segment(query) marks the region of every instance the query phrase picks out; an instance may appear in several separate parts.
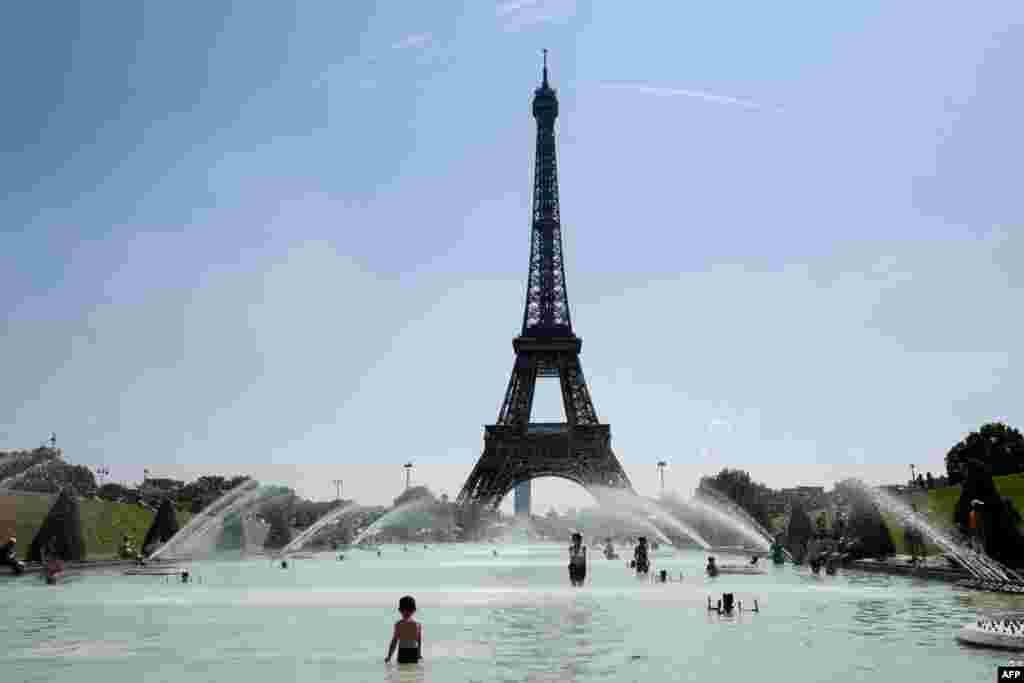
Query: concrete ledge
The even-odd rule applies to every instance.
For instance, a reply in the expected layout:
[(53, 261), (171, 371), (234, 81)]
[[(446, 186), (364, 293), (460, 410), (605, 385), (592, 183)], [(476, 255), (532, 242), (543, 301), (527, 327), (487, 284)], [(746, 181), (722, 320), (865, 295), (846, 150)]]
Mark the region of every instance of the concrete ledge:
[(878, 560), (863, 559), (846, 562), (843, 566), (847, 569), (904, 576), (934, 580), (940, 580), (950, 582), (958, 582), (975, 578), (971, 573), (963, 569), (958, 569), (951, 567), (944, 567), (926, 564), (915, 566), (900, 560)]
[[(65, 572), (77, 572), (97, 570), (136, 567), (141, 567), (137, 561), (133, 560), (94, 560), (96, 561), (67, 562), (63, 565)], [(22, 575), (35, 574), (42, 574), (44, 566), (40, 563), (26, 563)], [(148, 560), (145, 566), (149, 567), (170, 566), (175, 562), (160, 560)], [(11, 568), (0, 568), (0, 578), (15, 577)]]

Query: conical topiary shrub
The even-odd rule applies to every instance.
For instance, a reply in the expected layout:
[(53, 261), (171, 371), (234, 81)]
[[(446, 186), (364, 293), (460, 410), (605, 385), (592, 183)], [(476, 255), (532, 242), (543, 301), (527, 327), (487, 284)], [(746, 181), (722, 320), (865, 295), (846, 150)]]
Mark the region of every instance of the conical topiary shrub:
[(153, 521), (144, 539), (142, 548), (144, 552), (149, 550), (151, 546), (156, 546), (165, 543), (179, 531), (179, 525), (176, 516), (176, 510), (170, 499), (165, 499), (161, 504)]
[(43, 558), (43, 553), (52, 547), (57, 556), (66, 561), (80, 561), (86, 559), (86, 551), (81, 528), (79, 504), (70, 487), (62, 490), (32, 542), (27, 557), (28, 561), (40, 562)]
[(264, 548), (269, 549), (280, 549), (287, 545), (292, 539), (291, 529), (288, 520), (287, 510), (282, 506), (274, 506), (266, 510), (265, 516), (269, 524), (269, 530), (264, 543)]

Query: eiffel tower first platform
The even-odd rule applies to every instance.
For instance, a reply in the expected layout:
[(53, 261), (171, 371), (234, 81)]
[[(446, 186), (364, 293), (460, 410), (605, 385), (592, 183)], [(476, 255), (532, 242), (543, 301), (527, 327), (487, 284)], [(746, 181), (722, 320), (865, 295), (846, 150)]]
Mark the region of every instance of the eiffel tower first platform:
[[(460, 505), (495, 508), (516, 485), (538, 477), (549, 476), (572, 480), (594, 493), (594, 487), (633, 488), (611, 448), (610, 425), (600, 423), (587, 387), (579, 356), (583, 341), (573, 333), (566, 287), (560, 224), (554, 124), (558, 113), (556, 91), (549, 86), (546, 53), (541, 86), (535, 90), (532, 107), (537, 129), (529, 272), (521, 336), (514, 339), (515, 361), (497, 423), (485, 426), (484, 451), (457, 498)], [(566, 419), (565, 423), (530, 423), (535, 386), (538, 377), (559, 377)]]

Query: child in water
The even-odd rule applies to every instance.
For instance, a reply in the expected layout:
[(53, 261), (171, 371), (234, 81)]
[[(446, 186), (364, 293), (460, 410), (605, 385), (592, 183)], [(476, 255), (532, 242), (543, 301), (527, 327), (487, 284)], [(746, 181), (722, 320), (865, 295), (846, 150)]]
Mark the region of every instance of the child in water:
[(397, 664), (418, 663), (422, 658), (421, 654), (422, 642), (422, 625), (412, 619), (416, 611), (415, 599), (410, 596), (405, 596), (400, 599), (398, 609), (402, 618), (395, 623), (392, 639), (390, 643), (385, 663), (389, 663), (397, 645), (398, 651)]
[(586, 574), (586, 546), (582, 546), (582, 536), (578, 533), (572, 533), (572, 544), (569, 548), (570, 561), (568, 565), (570, 581), (573, 586), (583, 586)]

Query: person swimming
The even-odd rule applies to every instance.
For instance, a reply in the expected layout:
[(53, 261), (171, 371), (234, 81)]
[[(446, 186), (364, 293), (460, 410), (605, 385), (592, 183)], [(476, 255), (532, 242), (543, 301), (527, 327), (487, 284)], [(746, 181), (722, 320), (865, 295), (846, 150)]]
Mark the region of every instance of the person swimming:
[(570, 559), (568, 568), (571, 585), (576, 586), (581, 586), (585, 583), (586, 569), (586, 560), (587, 550), (586, 546), (582, 545), (582, 536), (578, 533), (572, 533), (572, 543), (569, 549), (569, 553)]
[(634, 552), (635, 568), (637, 573), (647, 574), (649, 571), (648, 546), (646, 537), (639, 537), (637, 545)]
[(714, 557), (713, 556), (708, 558), (706, 569), (707, 575), (711, 577), (715, 577), (719, 575), (719, 570)]
[(411, 596), (405, 596), (400, 599), (398, 609), (402, 618), (395, 623), (393, 634), (384, 663), (389, 663), (397, 647), (398, 651), (397, 664), (404, 664), (416, 663), (422, 660), (422, 626), (412, 618), (417, 609), (415, 599)]
[(280, 568), (283, 569), (287, 569), (288, 567), (288, 563), (286, 560), (282, 560), (280, 564)]

